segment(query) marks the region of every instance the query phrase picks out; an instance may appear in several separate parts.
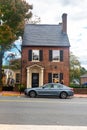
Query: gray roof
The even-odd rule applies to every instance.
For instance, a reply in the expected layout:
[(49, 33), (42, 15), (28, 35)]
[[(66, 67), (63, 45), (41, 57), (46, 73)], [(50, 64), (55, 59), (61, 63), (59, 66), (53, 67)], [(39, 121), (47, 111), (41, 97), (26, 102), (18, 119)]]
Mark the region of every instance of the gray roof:
[(87, 74), (83, 74), (85, 75), (79, 76), (82, 78), (87, 78)]
[(25, 46), (61, 46), (68, 47), (70, 46), (67, 34), (62, 32), (62, 28), (60, 24), (58, 25), (47, 25), (43, 24), (45, 25), (41, 24), (27, 24), (25, 27), (24, 32), (23, 41), (22, 45)]

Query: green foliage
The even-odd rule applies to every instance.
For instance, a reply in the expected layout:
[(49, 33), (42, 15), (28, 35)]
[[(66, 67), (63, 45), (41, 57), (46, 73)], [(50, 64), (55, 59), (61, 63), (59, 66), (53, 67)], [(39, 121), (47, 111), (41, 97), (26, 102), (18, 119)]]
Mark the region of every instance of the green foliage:
[(72, 81), (74, 79), (79, 79), (80, 77), (80, 70), (81, 66), (79, 60), (77, 59), (79, 58), (74, 55), (73, 54), (71, 51), (70, 56), (70, 81)]
[(0, 20), (2, 20), (5, 26), (6, 24), (10, 29), (12, 33), (16, 36), (18, 36), (22, 34), (23, 32), (25, 21), (25, 19), (29, 19), (32, 15), (31, 11), (28, 10), (32, 9), (32, 5), (30, 5), (27, 3), (25, 2), (27, 1), (19, 0), (0, 0)]
[(18, 36), (22, 36), (24, 28), (25, 23), (25, 19), (29, 19), (32, 15), (31, 11), (30, 10), (32, 9), (32, 5), (29, 5), (26, 1), (22, 0), (0, 0), (0, 21), (2, 21), (1, 25), (0, 26), (0, 47), (4, 49), (2, 50), (5, 51), (9, 49), (12, 45), (11, 42), (12, 44), (14, 40), (15, 41), (18, 37)]
[(20, 92), (24, 92), (25, 86), (23, 84), (19, 84), (18, 87), (18, 89)]
[(27, 1), (21, 0), (0, 0), (0, 80), (2, 77), (1, 71), (2, 65), (2, 59), (5, 51), (9, 49), (11, 46), (13, 42), (16, 39), (20, 36), (22, 36), (24, 28), (25, 22), (25, 20), (30, 18), (32, 15), (31, 11), (30, 11), (32, 8), (33, 7), (26, 2)]
[(79, 61), (79, 58), (77, 57), (71, 52), (70, 55), (70, 81), (71, 83), (73, 79), (79, 79), (80, 81), (80, 76), (86, 73), (87, 71), (85, 68), (81, 67), (81, 65)]
[(7, 25), (2, 24), (4, 25), (0, 26), (0, 45), (4, 48), (2, 49), (6, 50), (11, 46), (10, 42), (11, 44), (16, 38), (12, 31), (11, 32), (11, 28)]
[(82, 86), (78, 85), (75, 84), (71, 83), (70, 83), (69, 87), (74, 88), (80, 88)]
[(81, 74), (82, 75), (87, 73), (87, 70), (83, 67), (82, 66), (80, 70)]
[(73, 83), (70, 83), (69, 87), (74, 88), (84, 88), (82, 89), (87, 88), (87, 85), (77, 85)]
[(10, 65), (9, 68), (13, 70), (17, 70), (21, 69), (21, 59), (15, 59), (10, 61)]

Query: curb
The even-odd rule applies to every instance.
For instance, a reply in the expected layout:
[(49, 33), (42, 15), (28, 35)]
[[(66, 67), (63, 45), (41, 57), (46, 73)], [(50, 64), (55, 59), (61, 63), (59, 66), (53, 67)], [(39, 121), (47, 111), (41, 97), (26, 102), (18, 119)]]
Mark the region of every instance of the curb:
[[(19, 94), (21, 93), (19, 92), (0, 92), (0, 96), (24, 96), (24, 93)], [(87, 98), (87, 95), (85, 94), (74, 94), (74, 96), (72, 97), (79, 98)]]
[(3, 93), (2, 96), (21, 96), (21, 94), (9, 94)]

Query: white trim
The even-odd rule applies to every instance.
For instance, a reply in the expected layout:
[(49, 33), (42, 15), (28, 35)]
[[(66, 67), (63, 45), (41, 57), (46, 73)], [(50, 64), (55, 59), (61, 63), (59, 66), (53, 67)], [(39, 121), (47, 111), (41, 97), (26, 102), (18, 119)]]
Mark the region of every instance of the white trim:
[(28, 66), (27, 69), (27, 88), (31, 88), (32, 86), (32, 73), (39, 73), (39, 86), (42, 86), (43, 84), (43, 80), (44, 72), (44, 68), (43, 67), (36, 64), (31, 65), (33, 66)]

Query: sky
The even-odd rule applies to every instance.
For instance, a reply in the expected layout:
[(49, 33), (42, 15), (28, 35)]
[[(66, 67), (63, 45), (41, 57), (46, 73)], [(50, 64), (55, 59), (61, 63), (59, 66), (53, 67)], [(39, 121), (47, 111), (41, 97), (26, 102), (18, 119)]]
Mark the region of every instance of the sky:
[[(67, 13), (67, 32), (69, 39), (71, 47), (70, 46), (70, 51), (77, 57), (81, 64), (81, 66), (86, 68), (87, 70), (87, 0), (26, 0), (29, 4), (33, 5), (33, 11), (32, 9), (33, 17), (36, 16), (40, 17), (41, 21), (40, 24), (60, 24), (58, 23), (62, 22), (62, 15), (63, 13)], [(15, 53), (17, 57), (19, 56), (20, 58), (20, 54), (17, 49), (16, 52), (13, 48), (12, 50), (14, 54)], [(18, 39), (15, 43), (18, 47), (19, 49), (21, 44), (19, 40)], [(10, 51), (6, 52), (6, 56), (11, 52), (8, 52)]]
[(32, 9), (33, 16), (37, 16), (40, 17), (41, 21), (40, 24), (60, 24), (58, 23), (62, 22), (62, 17), (61, 17), (63, 13), (67, 13), (67, 31), (71, 47), (70, 46), (70, 51), (73, 52), (74, 55), (78, 57), (78, 59), (80, 62), (82, 67), (85, 67), (87, 70), (87, 0), (26, 0), (28, 3), (33, 5), (33, 11)]
[[(21, 58), (21, 56), (19, 50), (21, 51), (21, 46), (22, 42), (20, 38), (13, 43), (13, 44), (17, 46), (15, 47), (12, 47), (11, 49), (5, 52), (3, 60), (3, 65), (9, 65), (9, 61), (10, 61), (12, 54), (15, 58), (19, 59), (17, 58)], [(17, 47), (17, 50), (16, 48)]]

